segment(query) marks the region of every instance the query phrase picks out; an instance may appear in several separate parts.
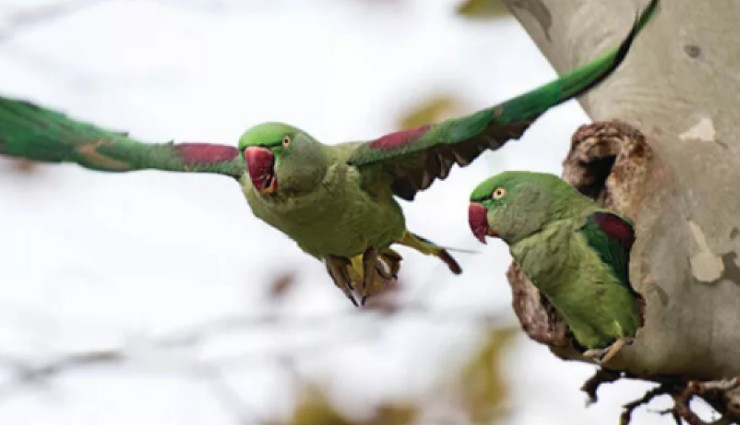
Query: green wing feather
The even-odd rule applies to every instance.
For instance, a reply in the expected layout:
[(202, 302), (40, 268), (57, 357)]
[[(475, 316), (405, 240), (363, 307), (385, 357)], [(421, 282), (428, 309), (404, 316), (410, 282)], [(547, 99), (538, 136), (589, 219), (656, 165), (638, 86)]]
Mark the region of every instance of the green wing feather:
[(629, 282), (628, 268), (630, 251), (635, 238), (632, 224), (627, 220), (609, 212), (597, 212), (588, 216), (585, 225), (579, 230), (591, 248), (596, 251), (602, 261), (611, 267), (614, 273), (625, 286), (631, 289)]
[(454, 163), (464, 167), (487, 149), (497, 149), (509, 140), (519, 138), (536, 119), (548, 109), (584, 93), (602, 81), (614, 71), (625, 57), (634, 39), (649, 19), (658, 1), (653, 0), (640, 16), (624, 41), (617, 47), (606, 52), (591, 62), (543, 86), (493, 107), (485, 109), (467, 116), (452, 119), (436, 124), (390, 134), (375, 140), (359, 144), (348, 163), (359, 167), (362, 172), (373, 176), (379, 172), (391, 179), (393, 192), (402, 198), (412, 200), (418, 191), (426, 189), (436, 178), (445, 179)]
[(119, 172), (152, 169), (171, 171), (215, 173), (238, 178), (246, 171), (246, 167), (236, 147), (203, 143), (166, 143), (152, 144), (140, 142), (122, 133), (111, 131), (69, 118), (61, 113), (23, 101), (0, 97), (0, 154), (44, 162), (73, 162), (87, 168), (103, 171)]

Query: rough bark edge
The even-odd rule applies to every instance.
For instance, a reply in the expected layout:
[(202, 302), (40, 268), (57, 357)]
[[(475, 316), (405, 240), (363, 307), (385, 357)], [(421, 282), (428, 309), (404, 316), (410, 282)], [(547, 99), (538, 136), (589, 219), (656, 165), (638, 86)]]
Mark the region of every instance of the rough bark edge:
[(547, 299), (543, 297), (537, 288), (529, 281), (516, 263), (512, 262), (507, 272), (507, 277), (512, 290), (512, 303), (514, 311), (517, 316), (524, 331), (532, 340), (551, 346), (566, 348), (571, 346), (571, 341), (566, 324), (559, 316)]

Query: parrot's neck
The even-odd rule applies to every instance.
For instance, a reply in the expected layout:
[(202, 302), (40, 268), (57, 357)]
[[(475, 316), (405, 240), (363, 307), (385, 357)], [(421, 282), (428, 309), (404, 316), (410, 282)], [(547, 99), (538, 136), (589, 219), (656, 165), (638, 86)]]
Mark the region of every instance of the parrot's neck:
[(569, 193), (562, 193), (553, 197), (549, 208), (548, 221), (550, 223), (563, 220), (578, 219), (584, 217), (588, 212), (592, 211), (596, 207), (592, 200), (583, 195), (570, 185), (564, 188)]
[(548, 224), (539, 231), (510, 245), (510, 251), (512, 256), (535, 286), (547, 295), (557, 292), (559, 288), (560, 277), (566, 272), (569, 265), (567, 250), (569, 240), (574, 230), (573, 220), (559, 220)]
[(281, 157), (275, 167), (275, 171), (277, 179), (277, 188), (276, 193), (264, 197), (264, 202), (278, 204), (293, 203), (297, 198), (311, 197), (325, 182), (328, 170), (335, 161), (334, 154), (324, 145), (314, 140), (300, 147), (300, 149), (289, 156)]

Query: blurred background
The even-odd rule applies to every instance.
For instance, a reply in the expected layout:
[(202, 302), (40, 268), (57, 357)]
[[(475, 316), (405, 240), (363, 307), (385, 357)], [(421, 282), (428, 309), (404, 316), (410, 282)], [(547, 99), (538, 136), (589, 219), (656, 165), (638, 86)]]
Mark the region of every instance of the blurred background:
[[(573, 130), (589, 120), (575, 101), (547, 113), (523, 138), (483, 157), (403, 205), (410, 229), (441, 244), (476, 253), (456, 253), (465, 273), (453, 277), (441, 262), (400, 248), (404, 258), (399, 287), (360, 310), (353, 308), (327, 276), (323, 264), (302, 253), (291, 240), (253, 217), (236, 183), (218, 176), (170, 174), (150, 171), (116, 175), (87, 171), (73, 165), (38, 165), (0, 158), (0, 424), (542, 424), (616, 423), (623, 403), (640, 397), (649, 384), (628, 382), (602, 386), (600, 403), (585, 409), (586, 396), (578, 389), (595, 367), (561, 360), (523, 335), (510, 306), (511, 296), (505, 273), (511, 258), (503, 243), (478, 244), (467, 228), (467, 199), (472, 188), (484, 178), (504, 170), (521, 169), (559, 173)], [(245, 128), (268, 119), (293, 123), (327, 143), (373, 138), (390, 131), (473, 111), (505, 100), (557, 77), (520, 25), (497, 0), (180, 0), (176, 1), (0, 0), (0, 94), (32, 100), (147, 141), (212, 141), (234, 144)], [(661, 399), (634, 414), (634, 424), (669, 424), (673, 420), (654, 411), (672, 404)]]

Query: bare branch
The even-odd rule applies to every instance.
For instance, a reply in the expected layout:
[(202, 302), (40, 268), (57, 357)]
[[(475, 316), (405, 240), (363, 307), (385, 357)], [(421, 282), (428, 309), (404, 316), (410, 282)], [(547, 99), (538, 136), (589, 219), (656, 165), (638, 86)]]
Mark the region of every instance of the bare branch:
[(648, 391), (644, 396), (639, 399), (632, 402), (628, 403), (623, 406), (625, 409), (620, 417), (620, 425), (626, 425), (630, 424), (633, 411), (639, 407), (647, 404), (652, 401), (655, 397), (669, 393), (669, 388), (665, 385), (659, 385), (659, 386)]
[[(737, 419), (727, 405), (729, 401), (726, 393), (740, 387), (740, 376), (728, 380), (702, 382), (696, 381), (681, 382), (667, 381), (652, 389), (639, 399), (624, 405), (625, 409), (620, 418), (620, 425), (626, 425), (630, 423), (632, 414), (637, 408), (650, 402), (656, 397), (662, 395), (670, 395), (674, 401), (674, 406), (660, 413), (663, 414), (671, 414), (678, 425), (684, 421), (690, 425), (727, 425), (736, 423)], [(710, 422), (703, 421), (691, 408), (690, 403), (695, 396), (700, 397), (715, 409), (721, 416), (718, 420)]]
[(601, 384), (614, 382), (620, 379), (624, 375), (620, 372), (603, 368), (599, 368), (597, 372), (582, 385), (581, 390), (587, 393), (589, 398), (587, 402), (588, 405), (595, 403), (598, 401), (597, 391)]

